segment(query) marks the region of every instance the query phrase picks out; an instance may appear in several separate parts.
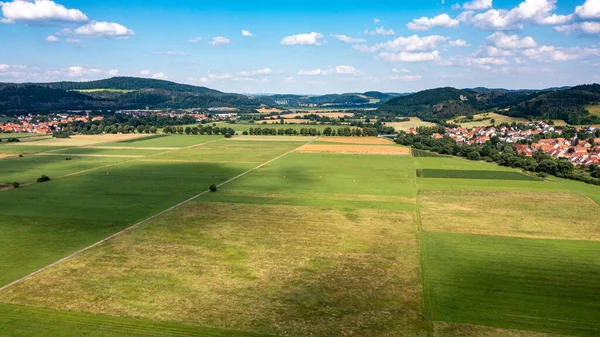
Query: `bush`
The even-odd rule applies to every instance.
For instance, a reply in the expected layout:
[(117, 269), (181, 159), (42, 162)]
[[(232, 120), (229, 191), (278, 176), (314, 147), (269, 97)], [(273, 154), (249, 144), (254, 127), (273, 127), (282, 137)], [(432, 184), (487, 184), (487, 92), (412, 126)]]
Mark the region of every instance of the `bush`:
[(218, 188), (217, 189), (217, 185), (213, 184), (209, 187), (209, 190), (212, 192), (217, 192)]
[(46, 176), (47, 175), (42, 175), (41, 177), (37, 179), (38, 184), (39, 183), (46, 182), (51, 180), (50, 177)]
[(13, 182), (12, 184), (13, 188), (18, 188), (20, 187), (20, 183), (18, 182)]
[(227, 138), (232, 138), (232, 135), (228, 133), (226, 133), (224, 137)]
[(19, 154), (19, 157), (22, 158), (23, 156), (23, 154)]

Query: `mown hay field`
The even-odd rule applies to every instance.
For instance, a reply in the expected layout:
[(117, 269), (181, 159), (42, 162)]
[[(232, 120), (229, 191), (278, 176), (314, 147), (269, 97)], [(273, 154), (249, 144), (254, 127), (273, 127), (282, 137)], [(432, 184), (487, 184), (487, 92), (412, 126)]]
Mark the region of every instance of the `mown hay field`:
[(504, 171), (480, 170), (454, 170), (432, 169), (417, 169), (417, 177), (428, 178), (460, 179), (474, 179), (497, 180), (520, 180), (539, 181), (539, 178), (526, 174), (518, 172)]
[(360, 144), (356, 145), (318, 144), (307, 144), (296, 150), (296, 152), (303, 153), (320, 153), (343, 154), (381, 155), (410, 155), (410, 149), (405, 147), (398, 146), (364, 145)]

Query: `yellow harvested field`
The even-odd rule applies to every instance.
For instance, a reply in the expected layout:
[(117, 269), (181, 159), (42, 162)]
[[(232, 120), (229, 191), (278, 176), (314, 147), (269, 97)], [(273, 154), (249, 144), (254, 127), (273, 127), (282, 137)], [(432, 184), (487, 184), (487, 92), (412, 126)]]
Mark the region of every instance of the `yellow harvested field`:
[(296, 152), (305, 153), (321, 153), (344, 154), (353, 154), (376, 155), (408, 155), (410, 152), (409, 148), (397, 146), (385, 146), (363, 145), (335, 145), (313, 144), (308, 144), (296, 150)]
[(69, 138), (53, 138), (37, 141), (13, 143), (14, 144), (7, 144), (8, 146), (12, 145), (39, 146), (83, 146), (103, 143), (123, 141), (150, 136), (146, 134), (103, 134), (101, 135), (76, 135)]
[(1, 159), (12, 157), (16, 155), (14, 154), (6, 154), (0, 153), (0, 159)]
[(585, 107), (590, 113), (591, 115), (598, 116), (600, 117), (600, 105), (589, 105)]
[(276, 113), (280, 113), (286, 110), (283, 110), (275, 108), (261, 108), (259, 109), (255, 109), (260, 113), (265, 114)]
[(319, 141), (335, 143), (361, 144), (384, 145), (392, 145), (395, 143), (390, 140), (385, 139), (381, 138), (371, 137), (323, 137), (319, 139)]
[(243, 135), (239, 136), (235, 136), (230, 139), (226, 139), (226, 141), (230, 140), (241, 141), (276, 141), (280, 142), (284, 141), (295, 142), (307, 142), (316, 139), (318, 137), (302, 136), (256, 136)]
[(420, 194), (420, 199), (422, 207), (421, 217), (424, 230), (428, 232), (441, 232), (531, 238), (537, 238), (571, 240), (589, 240), (600, 241), (600, 223), (596, 217), (600, 212), (600, 206), (590, 199), (583, 195), (577, 194), (538, 192), (500, 192), (478, 191), (425, 191)]
[[(311, 122), (310, 120), (306, 119), (286, 119), (284, 124), (307, 124)], [(267, 120), (260, 120), (255, 123), (259, 125), (264, 123), (269, 124), (280, 124), (280, 120), (278, 119), (269, 119)]]
[(297, 117), (304, 117), (308, 115), (317, 115), (321, 117), (339, 118), (346, 117), (353, 117), (353, 113), (333, 112), (329, 113), (325, 112), (316, 112), (314, 113), (301, 113), (289, 114), (281, 115), (282, 118), (287, 119), (293, 119)]
[(410, 117), (410, 121), (404, 122), (397, 122), (385, 123), (386, 126), (390, 126), (395, 128), (397, 132), (398, 131), (405, 131), (411, 128), (414, 128), (424, 126), (436, 126), (436, 124), (435, 123), (425, 122), (420, 119), (421, 118), (414, 117)]
[[(498, 125), (502, 123), (508, 123), (510, 124), (514, 122), (517, 123), (525, 123), (529, 121), (523, 118), (519, 118), (511, 117), (499, 114), (492, 112), (488, 112), (490, 113), (485, 113), (474, 115), (474, 119), (479, 119), (490, 118), (480, 121), (475, 121), (471, 122), (461, 123), (459, 125), (466, 128), (480, 127), (492, 125), (491, 119), (495, 119), (495, 124)], [(459, 117), (446, 121), (449, 123), (457, 123), (454, 121), (465, 117)]]

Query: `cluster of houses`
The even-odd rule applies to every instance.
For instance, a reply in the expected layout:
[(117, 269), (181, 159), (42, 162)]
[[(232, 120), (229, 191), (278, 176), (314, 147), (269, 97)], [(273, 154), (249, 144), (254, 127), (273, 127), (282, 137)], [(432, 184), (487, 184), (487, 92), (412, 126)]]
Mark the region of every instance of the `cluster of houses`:
[[(17, 122), (10, 122), (0, 125), (0, 132), (9, 133), (21, 133), (44, 134), (52, 134), (53, 130), (59, 129), (59, 124), (65, 124), (78, 121), (87, 122), (90, 120), (90, 116), (83, 116), (79, 115), (71, 116), (68, 114), (60, 114), (53, 116), (46, 122), (34, 122), (34, 115), (21, 116), (17, 118)], [(91, 117), (92, 121), (99, 121), (103, 120), (103, 116)]]
[[(441, 134), (437, 133), (431, 136), (435, 139), (440, 139), (444, 137), (450, 137), (459, 144), (472, 144), (482, 145), (490, 141), (492, 137), (497, 137), (500, 141), (514, 144), (518, 152), (527, 156), (532, 156), (535, 152), (540, 150), (556, 159), (565, 158), (575, 165), (584, 165), (588, 166), (593, 164), (600, 165), (600, 138), (594, 138), (591, 144), (588, 140), (578, 139), (576, 136), (571, 139), (561, 138), (541, 139), (531, 144), (516, 144), (522, 141), (532, 141), (536, 135), (544, 135), (548, 133), (556, 135), (562, 135), (564, 131), (544, 122), (528, 123), (528, 127), (523, 129), (503, 126), (499, 127), (492, 126), (484, 127), (478, 127), (470, 129), (462, 128), (446, 128), (445, 133)], [(594, 134), (599, 128), (590, 126), (581, 129), (578, 131), (586, 131)], [(408, 129), (407, 133), (412, 134), (418, 134), (417, 129)]]

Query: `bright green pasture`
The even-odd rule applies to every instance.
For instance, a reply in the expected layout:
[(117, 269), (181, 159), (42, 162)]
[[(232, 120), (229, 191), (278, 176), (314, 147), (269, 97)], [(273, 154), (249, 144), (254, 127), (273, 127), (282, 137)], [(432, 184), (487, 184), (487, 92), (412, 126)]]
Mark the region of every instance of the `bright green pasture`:
[(0, 232), (0, 284), (4, 284), (55, 261), (75, 251), (149, 216), (159, 212), (207, 189), (210, 184), (223, 182), (243, 172), (247, 167), (234, 164), (196, 163), (157, 163), (133, 161), (114, 166), (44, 183), (37, 183), (21, 188), (0, 192), (0, 203), (2, 211), (2, 224)]
[(111, 316), (62, 311), (57, 311), (40, 308), (11, 305), (0, 305), (0, 335), (8, 337), (19, 337), (23, 336), (38, 337), (56, 336), (67, 337), (79, 337), (83, 336), (98, 337), (143, 336), (167, 337), (171, 336), (220, 337), (251, 337), (268, 336), (246, 332), (199, 327), (190, 325), (158, 322), (147, 320), (126, 318)]
[(600, 336), (600, 242), (529, 239), (459, 234), (425, 233), (424, 238), (424, 258), (423, 263), (426, 306), (431, 320), (455, 322), (581, 336)]
[(336, 195), (363, 195), (416, 198), (415, 173), (411, 156), (403, 156), (323, 154), (309, 154), (293, 153), (256, 171), (249, 177), (232, 183), (227, 189), (250, 191), (258, 193), (281, 193), (293, 195), (301, 195), (310, 200), (314, 194), (318, 199)]
[(517, 172), (517, 170), (501, 166), (494, 163), (489, 163), (481, 161), (470, 161), (462, 158), (452, 157), (415, 157), (414, 159), (416, 168), (421, 169), (455, 170), (481, 170), (502, 171)]
[(17, 145), (20, 143), (12, 143), (8, 144), (0, 144), (0, 154), (30, 154), (42, 152), (53, 151), (68, 148), (68, 146), (49, 146), (27, 145)]
[(233, 162), (246, 165), (259, 164), (266, 162), (276, 157), (294, 149), (305, 143), (299, 142), (256, 141), (246, 140), (242, 141), (230, 140), (224, 140), (198, 147), (179, 150), (152, 157), (152, 160), (161, 161), (191, 161), (217, 163), (222, 162)]
[(417, 172), (417, 176), (424, 178), (435, 178), (458, 179), (473, 179), (496, 180), (517, 180), (540, 181), (541, 179), (532, 176), (517, 172), (484, 170), (456, 170), (434, 169), (419, 169)]
[(52, 178), (57, 178), (69, 174), (97, 167), (119, 162), (127, 158), (104, 158), (82, 157), (72, 157), (72, 160), (68, 161), (62, 156), (26, 156), (21, 158), (15, 157), (8, 159), (0, 160), (0, 182), (20, 182), (21, 184), (33, 182), (42, 175), (46, 175)]
[(223, 136), (193, 135), (160, 135), (157, 137), (151, 136), (147, 138), (142, 138), (118, 142), (106, 144), (102, 144), (105, 146), (124, 147), (154, 147), (158, 148), (163, 147), (187, 147), (223, 139)]

